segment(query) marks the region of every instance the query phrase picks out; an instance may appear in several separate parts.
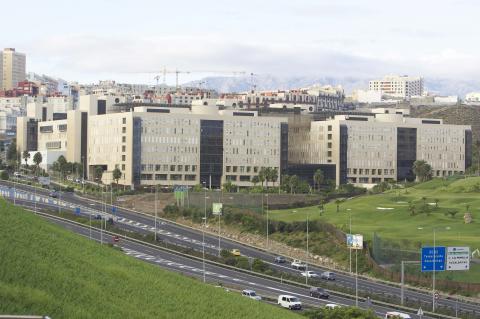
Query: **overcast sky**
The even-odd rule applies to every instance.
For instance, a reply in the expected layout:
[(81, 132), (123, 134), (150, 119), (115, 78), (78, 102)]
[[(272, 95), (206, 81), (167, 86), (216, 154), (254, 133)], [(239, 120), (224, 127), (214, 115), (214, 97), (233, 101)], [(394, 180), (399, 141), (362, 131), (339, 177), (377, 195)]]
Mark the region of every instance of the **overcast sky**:
[[(287, 0), (195, 1), (101, 0), (91, 1), (23, 0), (19, 1), (2, 1), (2, 25), (10, 27), (0, 33), (0, 47), (12, 47), (27, 54), (27, 70), (83, 82), (96, 82), (101, 79), (114, 79), (119, 81), (153, 83), (154, 73), (164, 68), (197, 71), (237, 70), (261, 74), (354, 77), (371, 77), (394, 73), (460, 79), (474, 79), (480, 74), (480, 18), (480, 0), (405, 0), (401, 1), (353, 0)], [(181, 78), (181, 82), (206, 75), (206, 73), (192, 73)], [(166, 79), (173, 84), (174, 75)]]

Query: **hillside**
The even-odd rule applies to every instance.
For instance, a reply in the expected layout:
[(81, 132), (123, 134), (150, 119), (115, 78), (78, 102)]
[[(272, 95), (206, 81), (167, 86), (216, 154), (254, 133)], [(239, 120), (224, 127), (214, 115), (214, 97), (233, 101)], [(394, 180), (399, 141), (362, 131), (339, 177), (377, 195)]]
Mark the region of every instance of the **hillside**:
[(444, 123), (451, 124), (456, 124), (471, 125), (474, 138), (474, 142), (480, 140), (480, 108), (477, 106), (460, 105), (460, 106), (432, 107), (426, 107), (422, 106), (414, 108), (412, 108), (412, 116), (417, 117), (423, 117), (443, 119)]
[(74, 234), (10, 204), (0, 199), (0, 283), (0, 314), (28, 314), (47, 315), (55, 319), (64, 318), (268, 318), (296, 318), (300, 316), (267, 304), (255, 302), (240, 296), (236, 293), (229, 293), (211, 286), (206, 286), (196, 280), (167, 271), (124, 255), (120, 252), (106, 246), (102, 246), (83, 237)]

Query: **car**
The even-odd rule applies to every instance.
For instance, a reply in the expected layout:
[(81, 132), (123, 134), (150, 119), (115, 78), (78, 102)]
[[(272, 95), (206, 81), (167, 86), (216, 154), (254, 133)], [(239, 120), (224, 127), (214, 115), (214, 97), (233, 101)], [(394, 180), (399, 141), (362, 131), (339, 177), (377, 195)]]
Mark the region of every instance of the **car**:
[(276, 258), (275, 256), (274, 262), (277, 263), (285, 263), (286, 261), (285, 257), (281, 256), (277, 256)]
[(241, 256), (240, 250), (238, 249), (233, 249), (229, 251), (231, 252), (230, 253), (234, 256)]
[(22, 177), (21, 173), (17, 172), (14, 172), (13, 176), (14, 174), (14, 177), (18, 178)]
[(311, 287), (310, 290), (310, 296), (316, 298), (328, 299), (329, 298), (329, 294), (325, 289), (317, 287)]
[(297, 297), (289, 295), (279, 295), (278, 300), (278, 304), (283, 307), (292, 310), (300, 310), (302, 307), (302, 305), (300, 301)]
[(249, 297), (247, 298), (253, 299), (259, 301), (262, 299), (261, 297), (257, 295), (255, 291), (247, 289), (242, 291), (242, 296)]
[(304, 271), (306, 272), (302, 272), (301, 274), (303, 277), (312, 278), (318, 278), (319, 276), (316, 272), (312, 271)]
[(102, 215), (100, 214), (96, 214), (94, 217), (94, 219), (99, 220), (103, 219), (102, 218)]
[(391, 311), (393, 312), (387, 312), (384, 318), (387, 319), (396, 318), (407, 319), (411, 319), (411, 316), (407, 314), (395, 311)]
[(116, 234), (113, 238), (113, 242), (116, 243), (118, 243), (120, 241), (120, 237), (117, 235)]
[(329, 303), (325, 305), (326, 310), (327, 309), (330, 309), (341, 308), (341, 306), (337, 304), (331, 303)]
[(320, 277), (323, 279), (328, 280), (335, 280), (336, 278), (335, 273), (327, 271), (328, 272), (323, 272)]
[(58, 197), (58, 195), (57, 191), (54, 190), (49, 193), (49, 197), (56, 198)]
[(295, 259), (291, 264), (292, 267), (298, 270), (306, 270), (306, 264), (304, 263), (300, 260)]

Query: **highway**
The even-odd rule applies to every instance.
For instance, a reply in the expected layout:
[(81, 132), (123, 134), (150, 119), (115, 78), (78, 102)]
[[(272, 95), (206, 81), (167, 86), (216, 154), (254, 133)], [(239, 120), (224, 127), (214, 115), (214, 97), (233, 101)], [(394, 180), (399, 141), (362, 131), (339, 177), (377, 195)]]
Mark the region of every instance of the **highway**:
[[(303, 304), (309, 307), (321, 307), (328, 303), (333, 303), (342, 306), (351, 306), (355, 305), (355, 301), (351, 299), (331, 294), (330, 299), (321, 299), (310, 297), (308, 288), (300, 287), (283, 283), (253, 274), (217, 266), (207, 261), (205, 264), (205, 274), (206, 282), (217, 284), (221, 283), (225, 287), (233, 287), (237, 289), (251, 289), (256, 291), (259, 295), (270, 299), (274, 299), (281, 294), (288, 294), (296, 296), (301, 300)], [(148, 244), (143, 244), (139, 241), (121, 238), (116, 245), (121, 248), (125, 254), (168, 270), (178, 272), (190, 276), (203, 280), (203, 264), (201, 260), (197, 258), (189, 258), (154, 247)], [(53, 217), (48, 217), (42, 216), (50, 221), (85, 237), (90, 238), (90, 229), (85, 226), (78, 225), (70, 221), (60, 219)], [(391, 309), (375, 305), (370, 305), (365, 302), (360, 302), (359, 307), (372, 309), (379, 317), (384, 317), (385, 313)], [(93, 229), (91, 235), (93, 240), (100, 241), (101, 235), (103, 241), (112, 243), (113, 239), (111, 235), (106, 233), (100, 234), (99, 229)], [(418, 316), (412, 315), (413, 319)], [(429, 318), (427, 315), (422, 318)], [(238, 298), (242, 298), (239, 293)]]
[[(198, 251), (202, 250), (202, 232), (161, 219), (158, 219), (157, 225), (158, 237), (165, 242), (192, 248)], [(139, 232), (147, 233), (155, 230), (154, 218), (117, 207), (115, 212), (117, 223), (128, 229), (133, 229)], [(244, 256), (251, 258), (259, 258), (270, 264), (271, 267), (284, 272), (298, 275), (298, 271), (293, 269), (287, 264), (279, 265), (272, 262), (276, 255), (223, 238), (221, 242), (221, 249), (229, 249), (238, 248)], [(110, 205), (103, 205), (70, 193), (62, 193), (61, 200), (65, 202), (63, 208), (72, 210), (76, 207), (81, 207), (82, 214), (92, 214), (92, 211), (100, 212), (105, 208), (111, 212)], [(399, 303), (400, 287), (360, 278), (358, 284), (359, 291), (366, 293), (374, 299), (376, 294), (382, 294), (396, 297)], [(447, 299), (442, 296), (437, 302), (437, 307), (448, 307), (452, 309), (458, 309), (459, 313), (468, 312), (478, 315), (480, 311), (480, 305)], [(405, 298), (421, 301), (423, 310), (431, 309), (431, 294), (415, 290), (405, 289)], [(218, 254), (218, 235), (205, 233), (206, 252), (213, 255)], [(336, 284), (347, 288), (354, 289), (355, 285), (354, 275), (336, 272), (337, 276)], [(17, 189), (31, 193), (33, 189), (29, 186), (17, 184)], [(310, 265), (307, 269), (319, 272), (319, 273), (327, 269)], [(39, 189), (36, 191), (43, 196), (48, 196), (48, 191)], [(0, 185), (10, 185), (2, 181)]]

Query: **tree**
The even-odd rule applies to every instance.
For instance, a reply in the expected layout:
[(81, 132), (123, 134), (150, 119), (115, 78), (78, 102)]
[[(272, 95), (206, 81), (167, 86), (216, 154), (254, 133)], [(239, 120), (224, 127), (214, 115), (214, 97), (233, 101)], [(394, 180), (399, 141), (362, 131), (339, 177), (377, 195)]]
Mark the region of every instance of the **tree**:
[(103, 173), (103, 168), (100, 166), (96, 166), (94, 170), (94, 176), (97, 181), (101, 181)]
[(270, 179), (272, 182), (273, 186), (275, 186), (276, 181), (277, 183), (278, 177), (278, 169), (276, 168), (272, 168), (270, 174)]
[(265, 182), (266, 178), (266, 172), (264, 167), (262, 167), (259, 172), (258, 175), (259, 180), (261, 183), (263, 189), (263, 183)]
[(117, 185), (119, 180), (122, 176), (122, 172), (121, 171), (118, 167), (113, 170), (112, 175), (113, 179), (115, 180)]
[(435, 205), (436, 210), (438, 208), (438, 204), (440, 200), (437, 198), (434, 199)]
[(13, 140), (8, 147), (6, 157), (6, 159), (8, 163), (8, 165), (12, 166), (16, 166), (15, 165), (18, 160), (18, 154), (17, 149), (16, 142), (17, 141)]
[(339, 212), (340, 206), (343, 202), (342, 200), (338, 199), (336, 201), (335, 199), (336, 210), (337, 214)]
[(414, 204), (412, 204), (414, 203), (410, 201), (409, 204), (408, 210), (410, 211), (410, 215), (413, 216), (415, 215), (415, 212), (416, 208)]
[(258, 176), (253, 176), (252, 178), (252, 182), (254, 185), (255, 187), (260, 181)]
[(316, 187), (317, 192), (319, 190), (319, 186), (324, 182), (324, 175), (322, 170), (321, 169), (317, 169), (314, 174), (313, 178), (314, 182), (314, 190), (316, 185), (317, 189)]
[(39, 166), (42, 162), (43, 158), (42, 159), (42, 154), (40, 152), (37, 152), (34, 154), (33, 161), (35, 163), (37, 171), (39, 167)]
[(290, 175), (289, 181), (290, 193), (294, 193), (294, 192), (297, 188), (299, 183), (299, 179), (297, 175), (292, 175), (291, 177)]
[(29, 151), (25, 150), (22, 154), (22, 157), (25, 161), (25, 166), (29, 167), (28, 166), (27, 162), (30, 157), (30, 155)]
[(427, 180), (431, 178), (432, 174), (432, 169), (431, 167), (426, 161), (422, 160), (418, 160), (414, 162), (412, 169), (417, 179), (421, 182), (427, 181)]

